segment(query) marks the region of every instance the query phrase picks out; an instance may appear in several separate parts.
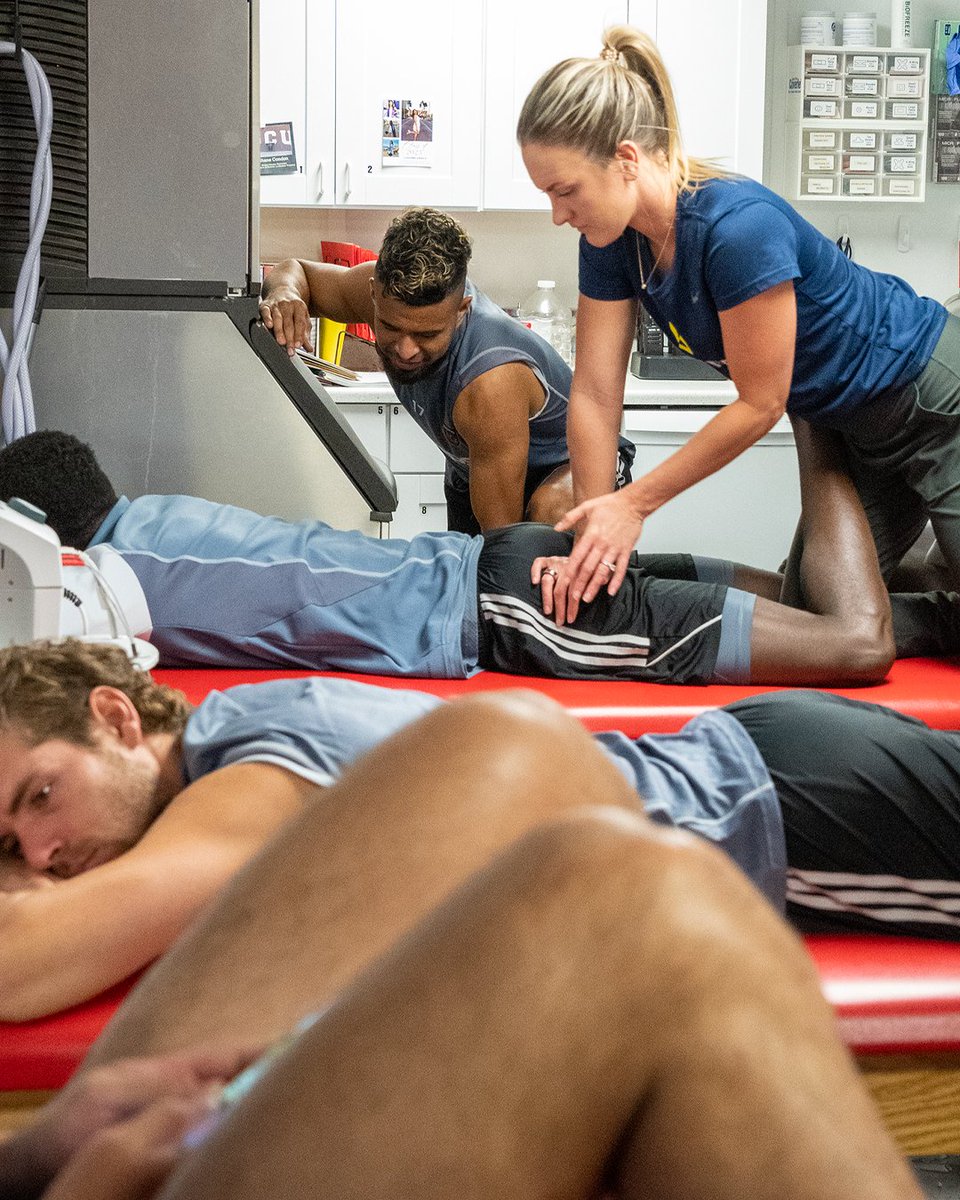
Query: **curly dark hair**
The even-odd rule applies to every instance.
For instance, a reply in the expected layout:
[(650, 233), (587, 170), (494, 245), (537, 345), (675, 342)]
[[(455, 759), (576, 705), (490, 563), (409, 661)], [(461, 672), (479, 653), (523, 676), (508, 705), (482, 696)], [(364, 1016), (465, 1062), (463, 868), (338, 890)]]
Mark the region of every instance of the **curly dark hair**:
[(150, 676), (134, 667), (123, 650), (115, 646), (84, 643), (72, 638), (60, 642), (42, 641), (0, 649), (0, 728), (17, 727), (36, 745), (53, 737), (83, 745), (91, 744), (90, 692), (102, 684), (122, 690), (136, 707), (144, 733), (182, 731), (192, 710), (183, 692), (154, 682)]
[(46, 513), (48, 523), (65, 545), (84, 550), (117, 499), (113, 486), (99, 465), (92, 449), (71, 434), (46, 430), (26, 435), (0, 450), (0, 501), (18, 497), (38, 507)]
[(385, 235), (375, 267), (375, 276), (387, 295), (411, 306), (420, 307), (439, 303), (456, 290), (462, 290), (466, 279), (467, 267), (471, 254), (471, 243), (462, 226), (451, 216), (433, 208), (422, 207), (407, 209), (392, 221)]

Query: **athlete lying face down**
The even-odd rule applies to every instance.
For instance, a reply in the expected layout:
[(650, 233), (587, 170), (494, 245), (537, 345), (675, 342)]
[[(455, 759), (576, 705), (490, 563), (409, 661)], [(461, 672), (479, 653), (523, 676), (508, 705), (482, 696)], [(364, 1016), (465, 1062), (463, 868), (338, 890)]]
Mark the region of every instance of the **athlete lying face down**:
[[(319, 802), (329, 823), (318, 834), (317, 853), (357, 856), (362, 848), (330, 798), (349, 766), (396, 732), (415, 727), (441, 703), (433, 696), (326, 678), (282, 680), (215, 691), (193, 711), (182, 695), (134, 669), (119, 649), (67, 640), (0, 650), (0, 842), (5, 893), (0, 896), (0, 1018), (20, 1020), (60, 1009), (117, 982), (162, 953), (237, 870), (292, 816)], [(960, 734), (941, 732), (882, 708), (809, 691), (760, 695), (696, 717), (678, 734), (629, 739), (615, 731), (594, 737), (630, 784), (633, 808), (661, 824), (691, 831), (720, 845), (773, 903), (804, 929), (878, 929), (953, 937), (959, 927), (949, 890), (960, 883)], [(401, 831), (413, 841), (434, 828), (413, 793), (399, 817)], [(455, 836), (466, 845), (479, 836), (477, 814), (464, 812)], [(491, 796), (488, 820), (500, 820), (503, 801)], [(541, 817), (555, 816), (548, 787)]]

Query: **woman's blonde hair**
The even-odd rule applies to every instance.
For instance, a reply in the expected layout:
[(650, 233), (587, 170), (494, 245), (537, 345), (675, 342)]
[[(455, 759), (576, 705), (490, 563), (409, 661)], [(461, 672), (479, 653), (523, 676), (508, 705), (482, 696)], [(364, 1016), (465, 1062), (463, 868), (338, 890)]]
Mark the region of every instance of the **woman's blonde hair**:
[(630, 26), (615, 26), (604, 31), (602, 52), (598, 58), (573, 58), (562, 61), (542, 75), (525, 100), (518, 122), (518, 143), (568, 147), (604, 163), (613, 158), (621, 141), (635, 141), (647, 154), (662, 153), (678, 191), (724, 173), (713, 163), (687, 156), (683, 148), (675, 100), (668, 73), (656, 45), (648, 35)]

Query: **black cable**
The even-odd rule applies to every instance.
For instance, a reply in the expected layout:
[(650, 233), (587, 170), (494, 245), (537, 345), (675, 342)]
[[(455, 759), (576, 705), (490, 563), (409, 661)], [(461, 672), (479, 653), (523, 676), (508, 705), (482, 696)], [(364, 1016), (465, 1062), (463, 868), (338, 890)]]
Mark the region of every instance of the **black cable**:
[(847, 259), (853, 259), (852, 244), (849, 235), (842, 235), (835, 240), (837, 246)]

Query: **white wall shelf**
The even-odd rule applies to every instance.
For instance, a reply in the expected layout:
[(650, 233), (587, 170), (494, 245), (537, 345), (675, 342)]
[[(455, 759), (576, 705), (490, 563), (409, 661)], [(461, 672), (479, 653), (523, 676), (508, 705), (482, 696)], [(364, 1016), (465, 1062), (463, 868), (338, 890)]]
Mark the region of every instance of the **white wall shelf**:
[(797, 46), (791, 49), (787, 110), (787, 186), (793, 198), (805, 201), (918, 203), (924, 200), (927, 169), (927, 125), (929, 90), (929, 49), (912, 49)]

